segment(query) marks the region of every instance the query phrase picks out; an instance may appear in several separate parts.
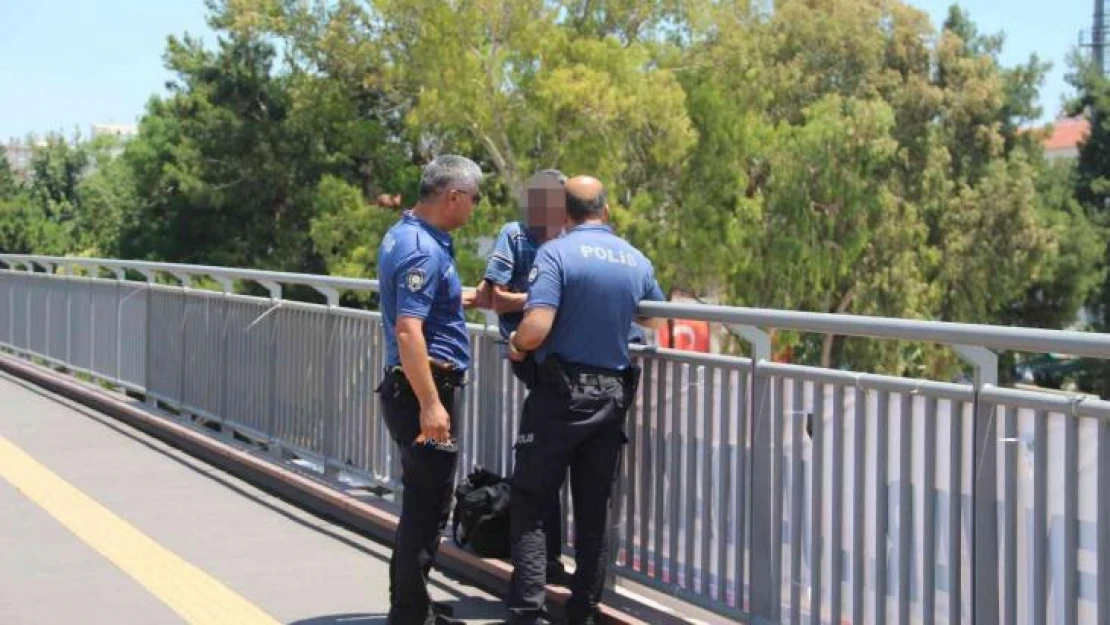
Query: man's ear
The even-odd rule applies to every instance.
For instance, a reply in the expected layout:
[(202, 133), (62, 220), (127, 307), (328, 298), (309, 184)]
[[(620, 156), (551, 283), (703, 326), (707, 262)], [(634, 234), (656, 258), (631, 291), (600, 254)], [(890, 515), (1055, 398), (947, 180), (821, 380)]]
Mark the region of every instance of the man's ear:
[(608, 204), (603, 207), (602, 214), (602, 222), (608, 223), (610, 219), (610, 210)]

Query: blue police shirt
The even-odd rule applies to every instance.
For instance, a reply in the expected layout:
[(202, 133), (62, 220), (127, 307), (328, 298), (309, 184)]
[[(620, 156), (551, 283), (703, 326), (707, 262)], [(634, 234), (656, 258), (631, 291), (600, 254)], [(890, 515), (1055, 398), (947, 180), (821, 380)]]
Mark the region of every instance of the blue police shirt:
[[(528, 289), (528, 276), (534, 262), (539, 245), (520, 222), (510, 222), (501, 229), (488, 262), (484, 278), (491, 284), (502, 286), (515, 293), (525, 293)], [(507, 338), (519, 325), (523, 317), (523, 312), (499, 314), (499, 326), (503, 338)]]
[(541, 363), (550, 355), (567, 362), (621, 371), (630, 365), (628, 340), (638, 304), (642, 300), (663, 301), (664, 296), (655, 278), (652, 264), (640, 251), (613, 233), (607, 225), (583, 224), (541, 247), (529, 277), (531, 285), (525, 309), (543, 306), (557, 309), (553, 327), (545, 342), (536, 352), (536, 360)]
[(378, 265), (382, 315), (386, 344), (386, 366), (400, 365), (395, 329), (397, 318), (402, 315), (422, 319), (429, 357), (454, 364), (457, 369), (467, 369), (470, 364), (469, 338), (461, 302), (462, 286), (456, 268), (452, 240), (449, 235), (406, 211), (401, 218), (384, 236), (379, 250)]

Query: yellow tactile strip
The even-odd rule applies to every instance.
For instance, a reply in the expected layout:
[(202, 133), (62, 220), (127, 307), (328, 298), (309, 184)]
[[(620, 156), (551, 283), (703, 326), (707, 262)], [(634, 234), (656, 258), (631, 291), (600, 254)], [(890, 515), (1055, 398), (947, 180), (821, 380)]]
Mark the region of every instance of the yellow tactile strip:
[(192, 625), (276, 625), (278, 621), (208, 574), (160, 545), (118, 516), (49, 470), (7, 439), (0, 437), (0, 476), (50, 515), (81, 540), (114, 564)]

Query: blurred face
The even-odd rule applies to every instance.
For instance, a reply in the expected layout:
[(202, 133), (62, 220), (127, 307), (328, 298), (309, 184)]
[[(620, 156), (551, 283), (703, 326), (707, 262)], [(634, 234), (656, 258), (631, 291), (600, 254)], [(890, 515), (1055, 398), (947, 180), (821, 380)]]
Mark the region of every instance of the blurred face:
[(566, 213), (566, 199), (564, 187), (556, 179), (546, 176), (542, 176), (531, 182), (526, 190), (525, 223), (529, 233), (536, 241), (542, 243), (557, 237), (563, 230)]

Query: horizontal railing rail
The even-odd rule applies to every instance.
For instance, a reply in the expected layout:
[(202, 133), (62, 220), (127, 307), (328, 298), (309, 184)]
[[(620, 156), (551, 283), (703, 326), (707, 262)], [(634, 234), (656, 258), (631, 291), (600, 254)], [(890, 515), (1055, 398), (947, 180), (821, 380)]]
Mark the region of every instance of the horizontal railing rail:
[[(632, 353), (644, 374), (626, 430), (629, 439), (614, 497), (611, 549), (616, 573), (741, 621), (795, 623), (1102, 623), (1110, 619), (1110, 402), (1089, 396), (999, 387), (995, 350), (1051, 352), (1110, 359), (1110, 335), (675, 303), (644, 303), (641, 315), (723, 323), (752, 344), (754, 358), (633, 345)], [(379, 417), (375, 392), (385, 356), (379, 312), (340, 306), (340, 291), (376, 292), (374, 280), (153, 262), (0, 254), (0, 348), (147, 398), (173, 418), (260, 446), (276, 462), (296, 462), (340, 487), (365, 486), (387, 495), (399, 489), (396, 453)], [(977, 368), (974, 383), (964, 384), (770, 362), (769, 328), (948, 344)], [(493, 315), (470, 325), (474, 365), (462, 394), (460, 475), (476, 464), (507, 474), (524, 390), (511, 373)], [(326, 304), (286, 300), (284, 286), (310, 287), (325, 296)], [(266, 288), (269, 298), (234, 292), (234, 281), (251, 281)], [(574, 521), (568, 506), (565, 544), (569, 550)], [(160, 273), (176, 278), (176, 285), (159, 282)]]
[[(794, 330), (805, 332), (976, 346), (1000, 350), (1045, 353), (1058, 353), (1110, 360), (1110, 334), (893, 318), (736, 307), (692, 303), (646, 302), (640, 305), (640, 314), (649, 317), (700, 320), (732, 325)], [(379, 291), (378, 280), (170, 263), (90, 258), (0, 254), (0, 262), (10, 265), (49, 267), (75, 266), (173, 275), (206, 276), (231, 280), (247, 280), (259, 283), (299, 285), (328, 290)]]

